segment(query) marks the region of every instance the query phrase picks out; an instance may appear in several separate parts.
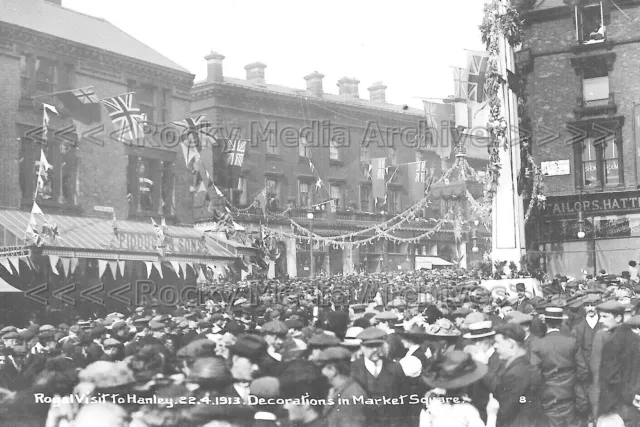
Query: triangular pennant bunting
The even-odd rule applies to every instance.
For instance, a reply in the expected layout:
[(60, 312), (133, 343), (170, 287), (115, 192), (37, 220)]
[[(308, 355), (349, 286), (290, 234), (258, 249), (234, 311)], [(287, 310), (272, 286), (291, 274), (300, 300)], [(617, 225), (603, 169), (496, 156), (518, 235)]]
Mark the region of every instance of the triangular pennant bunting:
[(13, 274), (13, 269), (12, 271), (11, 266), (8, 258), (4, 258), (0, 259), (0, 265), (1, 265), (11, 274)]
[(16, 271), (18, 275), (20, 274), (19, 259), (19, 257), (9, 257), (9, 261)]
[(54, 274), (59, 275), (59, 270), (58, 272), (57, 265), (60, 258), (58, 257), (60, 256), (53, 255), (49, 255), (49, 259), (52, 271)]
[(120, 272), (120, 273), (124, 278), (125, 272), (125, 262), (124, 260), (120, 260), (118, 261), (117, 262), (118, 268)]
[(186, 271), (187, 273), (186, 266), (189, 266), (194, 273), (194, 275), (197, 275), (197, 271), (192, 262), (186, 262), (182, 267), (186, 278)]
[(115, 281), (117, 278), (118, 262), (116, 261), (109, 261), (108, 264), (111, 271), (111, 273)]
[(72, 274), (74, 273), (76, 268), (78, 264), (78, 258), (71, 258), (70, 261), (70, 274)]
[(101, 279), (106, 269), (108, 262), (105, 260), (98, 260), (99, 270), (99, 276)]
[(147, 278), (150, 278), (152, 268), (153, 264), (153, 263), (148, 261), (144, 261), (146, 268)]
[(63, 270), (65, 277), (67, 277), (69, 276), (69, 272), (71, 260), (72, 259), (68, 258), (61, 257), (60, 260), (62, 264)]
[(206, 283), (207, 281), (206, 277), (204, 273), (203, 268), (197, 268), (198, 272), (199, 271), (197, 279), (197, 283)]
[(162, 263), (160, 262), (154, 262), (153, 265), (159, 274), (161, 278), (163, 278), (162, 265)]
[(170, 261), (170, 263), (175, 272), (178, 277), (181, 277), (181, 273), (180, 263), (177, 261)]

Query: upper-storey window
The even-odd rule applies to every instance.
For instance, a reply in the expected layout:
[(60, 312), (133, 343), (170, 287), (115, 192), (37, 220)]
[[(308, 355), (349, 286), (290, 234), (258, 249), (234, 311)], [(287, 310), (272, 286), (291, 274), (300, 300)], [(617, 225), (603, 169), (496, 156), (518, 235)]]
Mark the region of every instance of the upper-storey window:
[(594, 3), (575, 7), (576, 37), (578, 42), (582, 44), (593, 44), (603, 42), (606, 38), (606, 27), (608, 24), (609, 15), (606, 6), (602, 0)]

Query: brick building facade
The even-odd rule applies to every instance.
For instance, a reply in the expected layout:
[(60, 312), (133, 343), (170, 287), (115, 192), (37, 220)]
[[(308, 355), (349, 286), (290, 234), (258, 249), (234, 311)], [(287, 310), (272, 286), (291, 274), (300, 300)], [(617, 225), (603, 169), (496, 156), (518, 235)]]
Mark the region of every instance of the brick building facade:
[[(51, 113), (47, 140), (42, 137), (44, 102), (61, 110), (59, 100), (49, 94), (72, 89), (92, 87), (99, 99), (135, 92), (135, 98), (150, 123), (165, 123), (189, 117), (191, 92), (194, 76), (185, 69), (135, 39), (103, 19), (92, 17), (64, 8), (59, 1), (29, 0), (0, 0), (0, 146), (2, 151), (0, 173), (0, 247), (29, 245), (25, 231), (34, 200), (36, 173), (42, 149), (53, 167), (46, 190), (36, 201), (46, 216), (51, 215), (60, 228), (58, 243), (52, 242), (33, 252), (32, 256), (49, 256), (52, 266), (45, 260), (40, 272), (24, 267), (29, 264), (25, 257), (18, 271), (0, 270), (3, 279), (22, 289), (49, 280), (58, 287), (75, 279), (68, 269), (71, 259), (79, 260), (77, 272), (81, 272), (87, 286), (101, 279), (113, 285), (125, 276), (131, 281), (149, 276), (159, 282), (176, 278), (168, 262), (196, 264), (211, 262), (216, 254), (201, 251), (193, 241), (193, 197), (189, 191), (191, 176), (178, 149), (161, 143), (155, 126), (146, 126), (144, 144), (133, 146), (114, 141), (114, 129), (106, 110), (102, 108), (102, 130), (92, 138), (78, 138), (71, 119)], [(159, 218), (165, 217), (177, 244), (173, 256), (159, 258), (155, 249), (144, 243), (156, 237), (149, 217)], [(96, 206), (113, 208), (118, 224), (119, 241), (112, 236), (112, 215), (95, 211)], [(184, 280), (195, 281), (195, 270), (185, 268)], [(233, 261), (235, 257), (230, 252), (220, 249), (221, 258)], [(98, 276), (98, 267), (109, 264), (113, 277), (101, 267), (102, 278)], [(66, 274), (55, 274), (56, 266)], [(142, 182), (149, 184), (143, 191)]]
[[(266, 77), (266, 65), (261, 63), (246, 65), (246, 79), (232, 78), (223, 72), (224, 55), (213, 52), (207, 56), (208, 74), (206, 81), (195, 83), (193, 90), (192, 115), (206, 115), (223, 138), (240, 138), (248, 141), (239, 187), (230, 189), (219, 163), (220, 157), (208, 158), (216, 183), (237, 208), (247, 208), (265, 186), (270, 196), (269, 209), (274, 214), (290, 208), (290, 216), (306, 228), (312, 226), (318, 234), (328, 236), (358, 231), (390, 218), (415, 204), (409, 189), (414, 179), (408, 172), (407, 163), (425, 160), (428, 169), (437, 177), (451, 164), (452, 135), (448, 129), (439, 134), (437, 143), (431, 144), (425, 138), (425, 114), (422, 110), (386, 103), (384, 84), (376, 82), (368, 86), (369, 99), (362, 99), (358, 79), (344, 77), (337, 82), (338, 94), (330, 93), (321, 73), (315, 71), (304, 77), (306, 88), (295, 88), (271, 84)], [(438, 255), (451, 260), (465, 246), (456, 247), (450, 228), (416, 245), (379, 240), (374, 244), (348, 250), (327, 247), (315, 249), (316, 270), (334, 274), (342, 272), (414, 269), (417, 256)], [(310, 249), (290, 237), (281, 242), (282, 252), (277, 265), (279, 273), (302, 276), (310, 274)], [(365, 176), (372, 159), (386, 157), (389, 166), (386, 205), (375, 204), (372, 194), (372, 181)], [(258, 208), (249, 213), (238, 215), (234, 219), (251, 231), (258, 231), (265, 220)], [(434, 225), (412, 220), (397, 235), (407, 238), (422, 234)], [(312, 207), (331, 198), (337, 200), (335, 212), (328, 208), (314, 213), (313, 225), (305, 218)], [(289, 223), (271, 216), (266, 225), (291, 233)], [(444, 208), (437, 202), (424, 214), (424, 218), (440, 218)], [(195, 217), (205, 224), (210, 214), (203, 208)], [(445, 121), (453, 123), (453, 106), (446, 108)], [(469, 159), (478, 169), (487, 163), (482, 159)], [(435, 151), (438, 144), (446, 146), (446, 156)], [(477, 255), (469, 253), (465, 263)], [(323, 182), (316, 192), (318, 177)]]
[(520, 51), (516, 54), (519, 70), (526, 80), (525, 124), (533, 130), (533, 151), (535, 159), (550, 173), (545, 179), (547, 206), (527, 227), (529, 250), (544, 252), (549, 274), (562, 273), (579, 277), (583, 269), (591, 273), (603, 269), (617, 274), (627, 269), (628, 260), (638, 260), (640, 213), (636, 134), (634, 112), (636, 103), (640, 101), (639, 69), (640, 57), (640, 38), (632, 18), (640, 13), (637, 3), (621, 0), (614, 5), (609, 0), (577, 1), (548, 0), (537, 4), (516, 1), (526, 23), (525, 41)]

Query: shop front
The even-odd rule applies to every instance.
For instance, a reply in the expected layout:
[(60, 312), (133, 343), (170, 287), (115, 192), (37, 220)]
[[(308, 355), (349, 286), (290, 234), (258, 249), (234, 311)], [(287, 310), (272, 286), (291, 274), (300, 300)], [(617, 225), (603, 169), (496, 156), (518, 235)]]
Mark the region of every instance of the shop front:
[(584, 269), (590, 275), (604, 269), (607, 273), (620, 274), (628, 269), (628, 262), (632, 260), (640, 261), (640, 191), (627, 191), (623, 192), (594, 193), (566, 196), (552, 196), (547, 198), (545, 210), (538, 215), (534, 230), (529, 229), (530, 235), (536, 236), (536, 246), (542, 252), (548, 275), (560, 274), (580, 278)]
[(33, 227), (38, 243), (26, 232), (30, 219), (30, 213), (16, 210), (0, 210), (0, 255), (0, 278), (23, 293), (2, 300), (2, 316), (11, 320), (15, 315), (19, 320), (26, 310), (35, 312), (56, 310), (91, 317), (99, 316), (111, 311), (125, 312), (133, 306), (154, 302), (167, 308), (193, 299), (200, 284), (227, 278), (238, 256), (220, 245), (210, 244), (201, 231), (187, 226), (154, 226), (151, 222), (117, 221), (104, 218), (33, 214), (36, 223)]

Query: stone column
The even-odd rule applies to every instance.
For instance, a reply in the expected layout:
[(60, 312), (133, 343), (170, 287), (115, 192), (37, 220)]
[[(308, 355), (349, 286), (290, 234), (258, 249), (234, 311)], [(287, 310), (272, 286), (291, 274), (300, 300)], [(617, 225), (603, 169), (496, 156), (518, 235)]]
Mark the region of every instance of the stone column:
[(286, 258), (287, 256), (287, 274), (291, 277), (297, 277), (297, 247), (295, 238), (285, 238), (285, 243), (287, 251)]
[[(518, 266), (526, 247), (525, 243), (523, 201), (522, 197), (517, 193), (515, 185), (520, 168), (520, 149), (518, 127), (517, 98), (505, 85), (498, 94), (502, 103), (502, 113), (506, 122), (506, 141), (499, 141), (500, 147), (500, 174), (497, 191), (494, 195), (492, 217), (492, 257), (494, 261), (512, 261)], [(500, 59), (499, 68), (502, 73), (506, 68), (514, 70), (514, 58), (513, 51), (502, 35), (499, 42), (500, 50)], [(502, 146), (506, 142), (509, 148), (506, 152)]]

